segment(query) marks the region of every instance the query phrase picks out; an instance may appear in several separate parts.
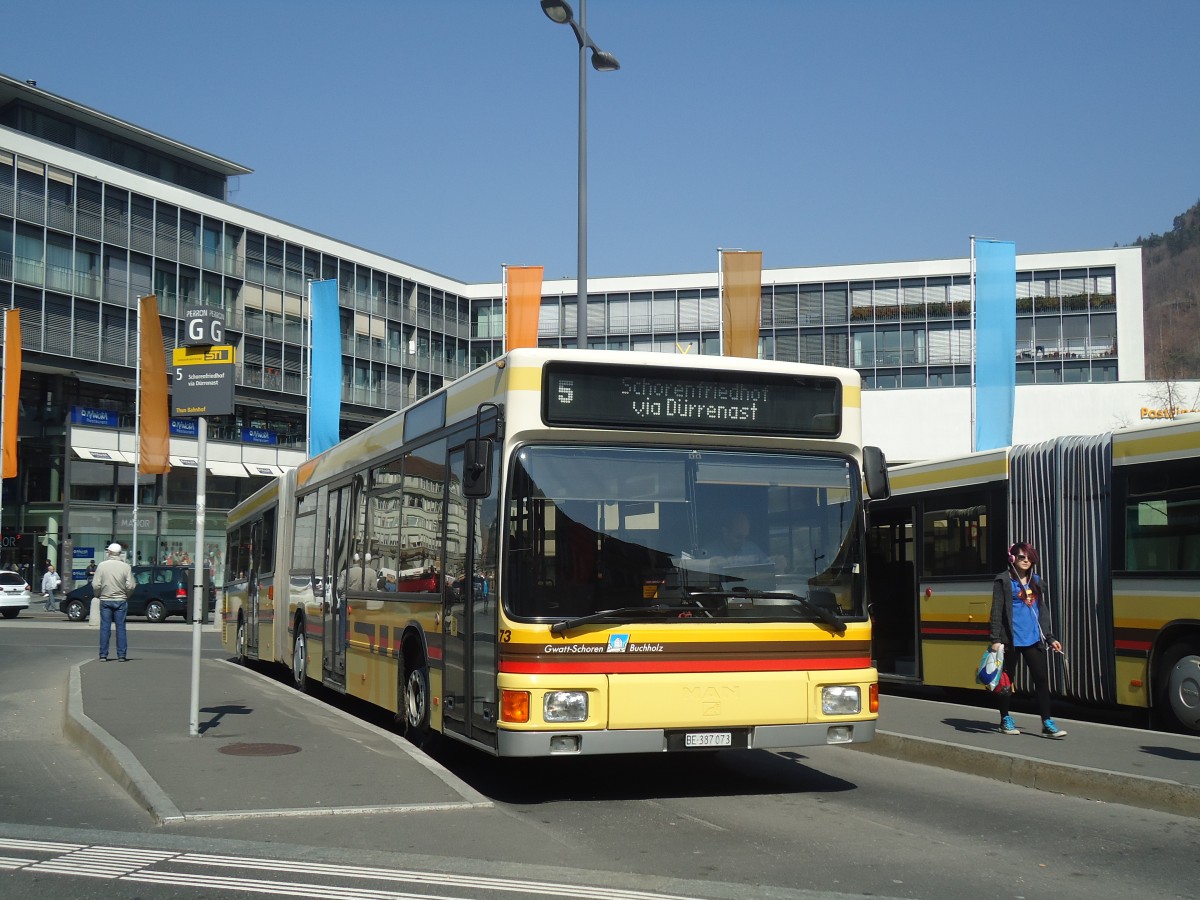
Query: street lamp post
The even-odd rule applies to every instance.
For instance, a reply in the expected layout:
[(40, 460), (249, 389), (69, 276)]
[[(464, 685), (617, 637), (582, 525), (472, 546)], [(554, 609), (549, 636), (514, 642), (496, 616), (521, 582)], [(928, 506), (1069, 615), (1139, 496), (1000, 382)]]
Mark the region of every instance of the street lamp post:
[(591, 49), (591, 65), (598, 71), (617, 71), (621, 66), (613, 55), (599, 49), (586, 32), (586, 0), (580, 0), (580, 18), (576, 23), (571, 6), (564, 0), (540, 0), (543, 11), (554, 23), (571, 25), (579, 46), (578, 206), (577, 283), (577, 348), (586, 349), (587, 345), (587, 140), (586, 117), (586, 71), (585, 64), (586, 50)]

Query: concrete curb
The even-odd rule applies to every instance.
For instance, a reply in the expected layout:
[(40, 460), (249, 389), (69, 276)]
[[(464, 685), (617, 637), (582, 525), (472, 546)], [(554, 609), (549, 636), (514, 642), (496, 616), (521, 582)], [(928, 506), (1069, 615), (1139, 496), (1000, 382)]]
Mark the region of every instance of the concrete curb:
[(1200, 787), (1165, 780), (1023, 757), (996, 751), (877, 730), (874, 741), (847, 745), (853, 750), (960, 772), (1040, 790), (1093, 800), (1126, 805), (1193, 818), (1200, 818)]
[(137, 804), (148, 811), (158, 825), (181, 820), (185, 817), (127, 747), (115, 739), (84, 713), (80, 667), (76, 664), (69, 671), (64, 718), (64, 734), (89, 756), (126, 791)]

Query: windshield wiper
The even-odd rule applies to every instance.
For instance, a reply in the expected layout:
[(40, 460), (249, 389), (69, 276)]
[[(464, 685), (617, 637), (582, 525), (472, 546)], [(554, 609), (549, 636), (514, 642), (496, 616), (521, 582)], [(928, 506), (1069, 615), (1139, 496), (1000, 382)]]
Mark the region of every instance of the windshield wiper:
[(564, 632), (582, 625), (616, 616), (619, 617), (637, 614), (658, 613), (667, 612), (668, 606), (661, 604), (648, 606), (630, 606), (601, 611), (583, 616), (566, 619), (553, 623), (550, 628), (551, 633), (556, 636), (561, 636)]
[(697, 600), (704, 599), (722, 600), (727, 601), (742, 599), (752, 600), (757, 599), (785, 599), (794, 600), (821, 621), (831, 626), (837, 634), (844, 634), (847, 626), (836, 614), (800, 595), (788, 592), (777, 592), (743, 589), (739, 588), (728, 591), (707, 591), (689, 593), (689, 598)]

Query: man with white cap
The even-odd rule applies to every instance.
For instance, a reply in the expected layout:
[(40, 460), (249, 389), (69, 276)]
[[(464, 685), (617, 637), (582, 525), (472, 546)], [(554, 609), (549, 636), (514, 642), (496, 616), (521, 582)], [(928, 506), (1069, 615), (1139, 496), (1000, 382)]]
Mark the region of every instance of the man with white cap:
[(99, 657), (101, 661), (107, 661), (110, 641), (110, 627), (114, 622), (116, 626), (117, 652), (118, 660), (124, 662), (127, 658), (126, 612), (128, 598), (135, 586), (130, 565), (121, 559), (122, 546), (114, 542), (107, 547), (106, 559), (99, 564), (92, 579), (94, 597), (100, 605), (100, 630)]

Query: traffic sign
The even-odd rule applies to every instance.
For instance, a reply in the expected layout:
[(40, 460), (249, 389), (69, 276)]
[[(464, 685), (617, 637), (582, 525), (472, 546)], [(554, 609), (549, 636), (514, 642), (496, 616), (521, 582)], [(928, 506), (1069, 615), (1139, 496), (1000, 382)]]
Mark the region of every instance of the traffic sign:
[(234, 411), (235, 349), (232, 345), (176, 348), (173, 352), (174, 381), (172, 387), (172, 416), (193, 417), (232, 415)]

